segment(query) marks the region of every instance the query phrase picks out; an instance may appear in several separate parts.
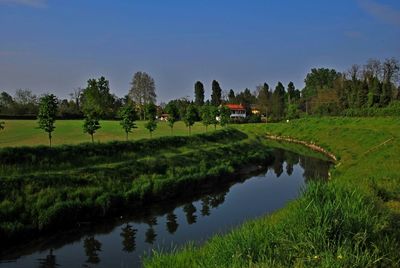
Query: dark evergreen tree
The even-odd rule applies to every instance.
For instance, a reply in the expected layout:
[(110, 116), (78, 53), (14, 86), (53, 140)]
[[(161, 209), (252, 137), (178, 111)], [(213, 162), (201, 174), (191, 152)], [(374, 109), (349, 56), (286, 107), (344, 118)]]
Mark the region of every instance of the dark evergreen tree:
[(233, 90), (234, 89), (230, 89), (229, 93), (228, 94), (228, 99), (229, 103), (236, 103), (236, 99), (235, 94)]
[(216, 80), (213, 80), (212, 85), (212, 91), (211, 100), (211, 104), (215, 106), (219, 106), (221, 103), (222, 90), (219, 84)]
[(285, 89), (282, 83), (280, 82), (279, 81), (273, 93), (273, 114), (276, 119), (280, 119), (284, 117), (285, 105), (284, 107), (285, 101)]
[(198, 80), (195, 84), (194, 88), (195, 94), (195, 104), (199, 106), (205, 105), (204, 104), (204, 85), (199, 81)]

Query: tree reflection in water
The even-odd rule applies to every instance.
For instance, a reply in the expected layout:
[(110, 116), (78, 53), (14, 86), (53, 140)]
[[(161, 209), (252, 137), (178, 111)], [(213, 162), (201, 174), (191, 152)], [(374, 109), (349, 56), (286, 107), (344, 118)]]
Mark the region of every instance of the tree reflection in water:
[(179, 225), (177, 222), (177, 217), (173, 212), (169, 212), (167, 215), (167, 221), (166, 226), (167, 224), (167, 230), (170, 234), (174, 234), (176, 231)]
[(100, 259), (98, 253), (101, 249), (102, 243), (101, 245), (100, 241), (96, 240), (93, 235), (84, 239), (84, 245), (85, 253), (88, 259), (86, 261), (87, 263), (96, 264), (100, 262)]
[(184, 205), (183, 210), (185, 212), (186, 216), (187, 223), (190, 225), (194, 223), (196, 223), (197, 217), (194, 213), (196, 212), (196, 207), (191, 203)]
[(145, 234), (145, 242), (149, 244), (153, 244), (155, 242), (157, 235), (153, 227), (155, 225), (157, 225), (157, 218), (154, 216), (150, 216), (146, 221), (146, 222), (149, 226), (149, 227)]
[(205, 196), (205, 197), (201, 199), (202, 203), (201, 215), (204, 217), (205, 216), (209, 216), (210, 214), (210, 198), (209, 196)]
[(136, 240), (136, 234), (138, 230), (133, 228), (132, 226), (127, 223), (126, 226), (122, 227), (121, 230), (120, 236), (124, 239), (122, 241), (123, 250), (127, 252), (131, 252), (135, 251), (136, 247), (136, 243), (135, 238)]
[(53, 253), (53, 249), (51, 249), (50, 248), (49, 253), (46, 257), (47, 258), (42, 259), (38, 259), (39, 263), (39, 268), (52, 268), (61, 266), (56, 262), (56, 257)]

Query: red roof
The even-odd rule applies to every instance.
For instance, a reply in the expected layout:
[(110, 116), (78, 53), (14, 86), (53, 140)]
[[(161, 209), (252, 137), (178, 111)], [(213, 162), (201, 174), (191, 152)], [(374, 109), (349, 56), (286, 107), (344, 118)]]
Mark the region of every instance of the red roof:
[(226, 104), (227, 107), (231, 110), (245, 110), (244, 106), (240, 104)]

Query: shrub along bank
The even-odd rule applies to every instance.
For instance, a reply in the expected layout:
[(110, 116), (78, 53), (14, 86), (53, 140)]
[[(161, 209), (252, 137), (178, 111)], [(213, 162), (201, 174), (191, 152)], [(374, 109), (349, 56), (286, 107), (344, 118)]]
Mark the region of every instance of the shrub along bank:
[(0, 162), (2, 170), (0, 177), (0, 244), (6, 246), (23, 235), (68, 227), (79, 222), (90, 221), (114, 214), (118, 209), (137, 207), (149, 202), (159, 201), (195, 192), (207, 185), (215, 185), (231, 177), (225, 175), (233, 173), (240, 167), (249, 163), (261, 163), (266, 161), (272, 156), (266, 146), (254, 139), (249, 139), (247, 135), (235, 129), (227, 129), (208, 134), (204, 134), (188, 137), (170, 137), (132, 142), (115, 142), (103, 144), (84, 144), (75, 146), (7, 148), (0, 150)]
[(276, 213), (257, 220), (253, 220), (225, 235), (214, 237), (201, 246), (188, 245), (180, 250), (165, 254), (156, 252), (152, 257), (145, 258), (145, 267), (314, 267), (398, 267), (400, 263), (400, 179), (399, 171), (400, 167), (399, 151), (400, 145), (400, 123), (398, 118), (306, 118), (285, 123), (259, 125), (242, 125), (237, 127), (250, 136), (266, 137), (270, 135), (290, 137), (319, 145), (336, 155), (339, 161), (331, 173), (332, 180), (327, 184), (310, 184), (302, 197)]

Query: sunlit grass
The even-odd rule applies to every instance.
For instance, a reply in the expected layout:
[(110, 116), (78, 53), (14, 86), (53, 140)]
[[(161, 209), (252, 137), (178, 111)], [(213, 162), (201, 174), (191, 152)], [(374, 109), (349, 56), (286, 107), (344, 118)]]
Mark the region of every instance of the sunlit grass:
[(156, 253), (150, 258), (145, 258), (145, 267), (398, 267), (400, 263), (400, 255), (398, 250), (400, 246), (400, 150), (400, 118), (306, 118), (287, 123), (248, 125), (236, 126), (253, 137), (261, 136), (265, 137), (270, 134), (291, 137), (321, 145), (338, 156), (339, 161), (332, 171), (332, 180), (327, 184), (311, 184), (301, 198), (278, 212), (260, 219), (251, 221), (223, 236), (216, 236), (201, 246), (190, 245), (170, 253)]
[[(43, 130), (39, 129), (36, 120), (5, 120), (5, 129), (0, 132), (0, 147), (15, 146), (23, 146), (48, 145), (48, 136)], [(56, 128), (53, 134), (53, 140), (52, 142), (54, 146), (65, 144), (76, 144), (84, 142), (91, 142), (91, 137), (83, 132), (83, 120), (57, 120), (55, 124)], [(104, 142), (116, 140), (125, 141), (125, 133), (119, 123), (119, 121), (100, 121), (101, 127), (94, 136), (95, 142)], [(129, 135), (129, 140), (136, 140), (150, 137), (148, 130), (144, 127), (145, 121), (137, 121), (137, 128), (132, 131)], [(157, 129), (153, 133), (153, 138), (171, 135), (171, 131), (167, 123), (162, 121), (158, 123)], [(188, 136), (188, 130), (184, 123), (180, 121), (174, 125), (173, 135)], [(196, 123), (192, 128), (192, 134), (205, 133), (205, 127), (200, 123)], [(209, 127), (208, 132), (214, 131), (214, 127)]]

